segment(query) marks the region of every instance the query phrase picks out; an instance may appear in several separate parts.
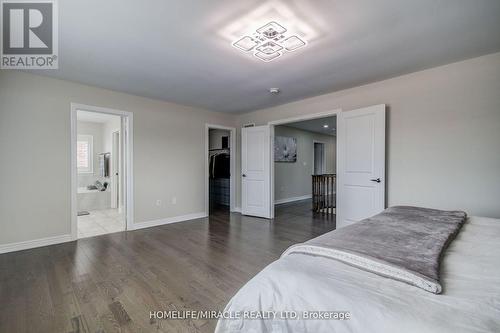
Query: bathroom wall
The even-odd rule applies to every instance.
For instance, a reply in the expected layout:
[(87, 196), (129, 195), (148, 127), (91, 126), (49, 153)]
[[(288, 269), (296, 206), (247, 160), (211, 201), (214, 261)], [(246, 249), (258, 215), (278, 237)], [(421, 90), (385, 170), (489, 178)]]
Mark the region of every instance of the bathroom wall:
[(112, 134), (117, 131), (119, 132), (121, 128), (121, 118), (118, 116), (109, 116), (109, 120), (105, 123), (103, 125), (103, 134), (104, 132), (103, 141), (103, 149), (107, 152), (111, 152), (112, 150)]
[(78, 173), (78, 187), (87, 187), (87, 185), (93, 184), (97, 181), (103, 182), (108, 181), (108, 178), (100, 177), (99, 174), (99, 153), (105, 152), (104, 145), (104, 124), (100, 123), (79, 121), (77, 123), (77, 131), (78, 135), (91, 135), (93, 138), (93, 173)]
[[(111, 133), (108, 129), (109, 125), (106, 123), (102, 123), (82, 121), (77, 121), (77, 131), (78, 135), (91, 135), (93, 138), (93, 169), (92, 173), (78, 173), (78, 184), (79, 190), (77, 196), (77, 201), (78, 211), (84, 211), (108, 209), (111, 208), (111, 204), (110, 177), (101, 177), (99, 170), (99, 156), (101, 153), (110, 152)], [(107, 190), (103, 192), (91, 191), (82, 190), (89, 185), (93, 184), (97, 181), (103, 183), (107, 182), (108, 186)]]
[[(111, 208), (111, 184), (113, 180), (111, 177), (101, 177), (99, 169), (99, 157), (101, 153), (112, 153), (112, 134), (117, 131), (120, 132), (121, 126), (121, 118), (118, 116), (109, 115), (108, 119), (104, 122), (80, 121), (77, 122), (77, 129), (78, 135), (91, 135), (93, 138), (93, 173), (78, 173), (78, 188), (84, 188), (93, 184), (97, 181), (108, 184), (105, 193), (88, 193), (80, 189), (77, 198), (77, 202), (79, 210), (92, 210), (107, 209)], [(119, 186), (120, 191), (119, 198), (123, 198), (123, 194), (121, 190), (122, 186)], [(123, 206), (123, 199), (119, 203)], [(119, 170), (119, 176), (123, 173)], [(112, 168), (111, 163), (109, 168)]]

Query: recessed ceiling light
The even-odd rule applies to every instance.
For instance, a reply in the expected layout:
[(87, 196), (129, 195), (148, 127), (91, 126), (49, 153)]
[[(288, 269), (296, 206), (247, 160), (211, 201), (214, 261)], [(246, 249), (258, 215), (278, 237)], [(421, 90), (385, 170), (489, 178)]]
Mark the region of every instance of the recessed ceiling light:
[(328, 124), (324, 124), (323, 127), (323, 128), (327, 129), (325, 128), (329, 128), (329, 125)]
[(269, 91), (270, 93), (275, 95), (280, 93), (280, 92), (279, 88), (270, 88)]
[(272, 21), (257, 29), (250, 35), (242, 36), (232, 43), (233, 46), (239, 50), (246, 53), (250, 53), (257, 58), (265, 62), (268, 62), (277, 59), (285, 53), (294, 51), (302, 47), (306, 46), (307, 42), (299, 37), (299, 36), (288, 33), (286, 28), (280, 24), (274, 21)]

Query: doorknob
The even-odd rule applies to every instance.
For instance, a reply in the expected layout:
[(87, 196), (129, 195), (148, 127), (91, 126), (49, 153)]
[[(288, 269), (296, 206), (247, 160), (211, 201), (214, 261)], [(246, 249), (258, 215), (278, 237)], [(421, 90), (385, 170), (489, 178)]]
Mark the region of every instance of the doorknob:
[(375, 179), (371, 179), (369, 180), (375, 182), (380, 183), (381, 181), (381, 179), (379, 178)]
[(246, 174), (242, 174), (242, 177), (246, 177)]

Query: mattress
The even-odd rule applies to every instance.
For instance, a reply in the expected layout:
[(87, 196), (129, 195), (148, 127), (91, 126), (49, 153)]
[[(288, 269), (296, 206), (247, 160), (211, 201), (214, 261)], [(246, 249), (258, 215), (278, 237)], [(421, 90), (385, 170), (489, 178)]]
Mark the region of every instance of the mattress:
[[(441, 268), (442, 294), (435, 295), (415, 287), (368, 272), (329, 258), (298, 253), (286, 256), (272, 263), (241, 288), (224, 309), (228, 317), (219, 321), (215, 332), (449, 332), (500, 332), (500, 220), (480, 217), (469, 217), (456, 238), (445, 252)], [(332, 313), (349, 313), (349, 319), (338, 320)], [(304, 319), (304, 313), (309, 317), (321, 319)], [(274, 313), (267, 316), (261, 314)]]

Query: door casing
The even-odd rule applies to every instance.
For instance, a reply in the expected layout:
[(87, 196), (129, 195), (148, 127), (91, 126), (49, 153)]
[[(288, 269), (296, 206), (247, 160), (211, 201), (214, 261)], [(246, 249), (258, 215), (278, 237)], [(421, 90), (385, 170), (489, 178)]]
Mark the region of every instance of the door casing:
[(78, 236), (77, 231), (77, 189), (78, 185), (77, 162), (76, 152), (77, 140), (77, 113), (79, 110), (121, 116), (121, 121), (122, 145), (124, 149), (122, 151), (122, 162), (123, 184), (124, 190), (122, 191), (124, 198), (125, 210), (126, 230), (134, 230), (134, 212), (133, 169), (133, 113), (131, 112), (81, 104), (75, 103), (70, 103), (70, 135), (71, 145), (70, 149), (71, 159), (70, 167), (71, 181), (71, 208), (70, 227), (72, 240), (77, 240)]

